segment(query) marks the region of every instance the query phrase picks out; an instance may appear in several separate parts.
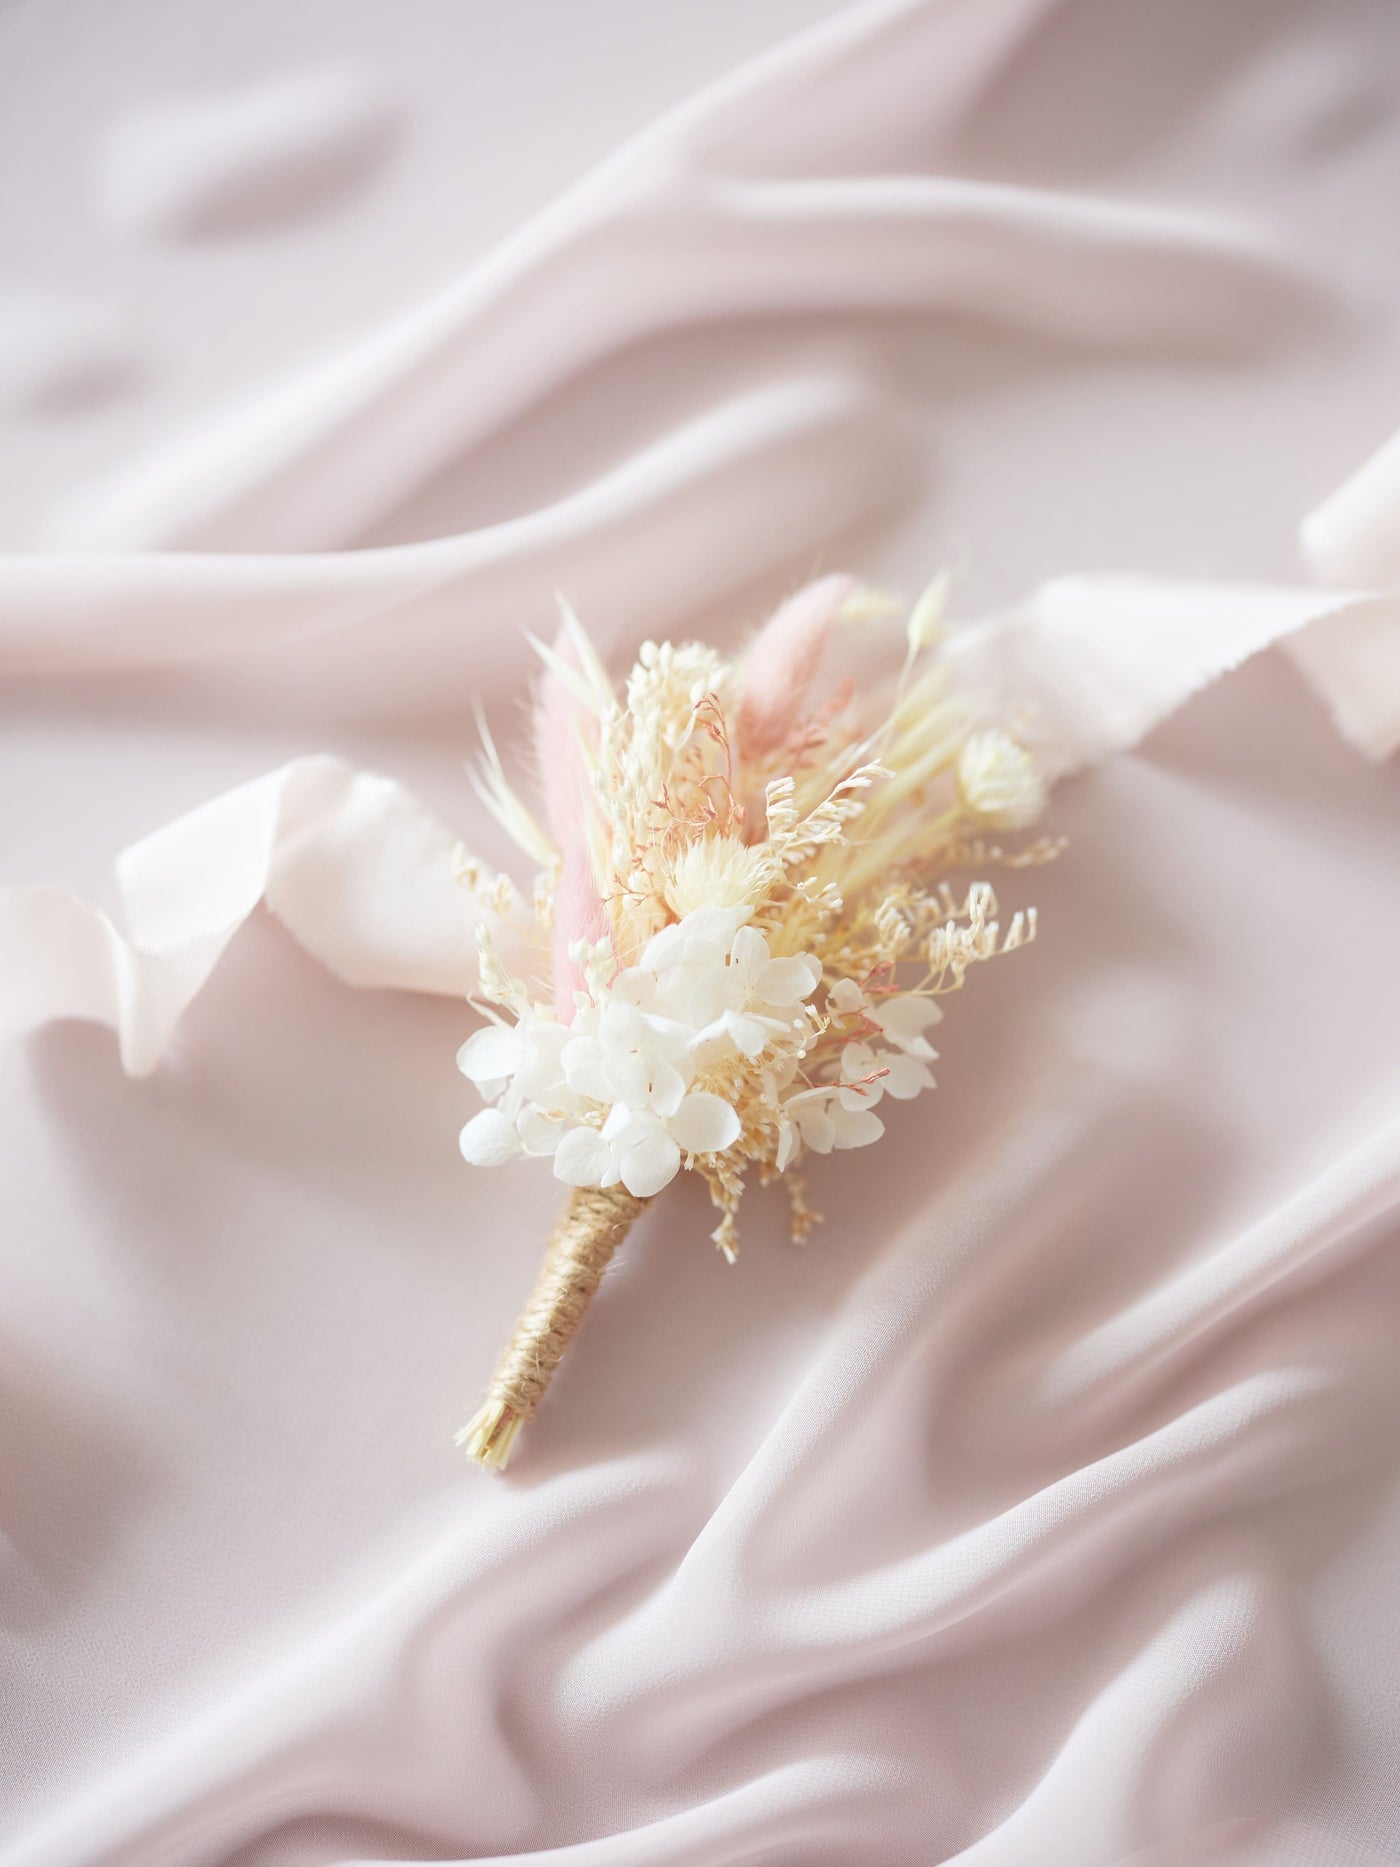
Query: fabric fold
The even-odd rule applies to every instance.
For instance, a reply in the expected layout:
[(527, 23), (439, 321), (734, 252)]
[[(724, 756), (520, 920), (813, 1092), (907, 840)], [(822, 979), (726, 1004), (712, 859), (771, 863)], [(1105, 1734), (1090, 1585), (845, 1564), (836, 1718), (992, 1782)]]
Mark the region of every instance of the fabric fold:
[[(0, 735), (12, 833), (50, 876), (153, 794), (186, 802), (246, 781), (127, 850), (106, 912), (58, 887), (0, 891), (0, 1036), (75, 1015), (110, 1026), (132, 1074), (175, 1065), (134, 1094), (99, 1037), (0, 1053), (11, 1225), (0, 1276), (0, 1778), (5, 1867), (332, 1867), (427, 1858), (550, 1866), (1274, 1867), (1388, 1852), (1400, 1707), (1388, 1651), (1399, 1528), (1399, 1001), (1391, 980), (1396, 782), (1332, 741), (1378, 759), (1400, 744), (1400, 437), (1383, 447), (1305, 520), (1296, 573), (1288, 528), (1395, 420), (1400, 258), (1386, 227), (1399, 137), (1397, 9), (927, 0), (493, 10), (413, 0), (341, 10), (337, 44), (402, 110), (395, 162), (330, 216), (189, 246), (87, 253), (73, 212), (109, 121), (159, 88), (300, 54), (258, 5), (171, 49), (137, 31), (138, 0), (100, 47), (26, 20), (6, 68), (27, 252), (138, 306), (143, 350), (118, 397), (24, 418), (12, 535), (56, 546), (0, 558)], [(394, 779), (472, 752), (474, 702), (512, 739), (559, 589), (613, 662), (645, 637), (738, 640), (784, 592), (844, 566), (910, 593), (946, 564), (958, 623), (942, 649), (971, 704), (1023, 734), (1055, 777), (1065, 860), (996, 875), (1003, 917), (1036, 906), (1042, 935), (941, 1025), (936, 1098), (886, 1103), (888, 1147), (812, 1164), (810, 1244), (788, 1250), (777, 1196), (756, 1197), (736, 1267), (718, 1260), (693, 1176), (637, 1225), (517, 1471), (475, 1483), (451, 1445), (528, 1288), (559, 1194), (547, 1166), (468, 1172), (452, 1147), (482, 917), (531, 986), (551, 969), (518, 893), (470, 861), (475, 805), (429, 811)], [(844, 627), (822, 677), (894, 686), (905, 647)], [(214, 991), (230, 943), (264, 909), (353, 996), (253, 931)], [(730, 45), (757, 57), (676, 109), (668, 103)]]

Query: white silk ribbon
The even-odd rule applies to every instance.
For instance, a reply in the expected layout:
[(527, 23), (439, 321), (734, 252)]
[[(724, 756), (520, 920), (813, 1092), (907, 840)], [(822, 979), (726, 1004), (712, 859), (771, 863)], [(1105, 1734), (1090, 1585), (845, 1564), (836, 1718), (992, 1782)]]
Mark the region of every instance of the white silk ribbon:
[(1326, 704), (1341, 734), (1367, 757), (1384, 760), (1400, 748), (1400, 440), (1397, 434), (1303, 522), (1303, 551), (1324, 587), (1192, 583), (1130, 576), (1081, 576), (1056, 579), (1040, 587), (1022, 607), (959, 633), (949, 651), (957, 682), (983, 717), (1014, 723), (1050, 781), (1137, 743), (1193, 695), (1266, 648), (1277, 645), (1287, 652)]
[(1120, 576), (1059, 578), (1039, 588), (1022, 608), (960, 632), (948, 649), (955, 680), (982, 719), (1008, 724), (1033, 753), (1048, 782), (1136, 744), (1195, 694), (1270, 645), (1285, 647), (1326, 702), (1341, 733), (1366, 756), (1384, 759), (1400, 745), (1400, 599), (1284, 587), (1193, 584)]
[(396, 783), (322, 756), (301, 758), (211, 801), (127, 849), (117, 862), (130, 938), (103, 912), (64, 890), (17, 887), (0, 892), (0, 1036), (63, 1017), (94, 1018), (116, 1029), (124, 1068), (138, 1076), (153, 1070), (183, 1012), (203, 987), (236, 932), (263, 901), (306, 950), (347, 983), (463, 996), (474, 988), (483, 891), (461, 880), (460, 847), (450, 832)]

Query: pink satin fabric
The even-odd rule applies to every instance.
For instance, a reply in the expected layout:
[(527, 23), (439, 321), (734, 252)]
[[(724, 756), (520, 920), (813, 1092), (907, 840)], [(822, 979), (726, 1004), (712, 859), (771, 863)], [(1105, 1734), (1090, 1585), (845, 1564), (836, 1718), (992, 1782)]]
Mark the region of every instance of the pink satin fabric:
[[(1400, 546), (1400, 253), (1393, 236), (1400, 18), (1363, 0), (1285, 8), (1237, 0), (962, 0), (670, 7), (664, 34), (619, 7), (480, 9), (356, 0), (288, 46), (280, 8), (250, 3), (224, 51), (170, 50), (155, 0), (128, 0), (107, 81), (29, 24), (4, 84), (77, 100), (37, 193), (109, 150), (96, 207), (143, 322), (185, 370), (84, 410), (13, 416), (0, 447), (13, 553), (0, 560), (1, 1025), (39, 1029), (0, 1048), (7, 1233), (0, 1257), (0, 1862), (15, 1867), (322, 1867), (436, 1861), (667, 1867), (1365, 1867), (1400, 1859), (1400, 1649), (1392, 1601), (1400, 1544), (1400, 998), (1395, 982)], [(470, 1471), (451, 1445), (528, 1286), (559, 1190), (538, 1166), (474, 1174), (456, 1155), (473, 917), (440, 881), (458, 838), (492, 865), (508, 857), (461, 775), (479, 702), (506, 739), (561, 587), (611, 654), (690, 629), (730, 643), (812, 570), (845, 566), (911, 592), (942, 562), (954, 569), (959, 669), (993, 710), (1022, 708), (1054, 771), (1063, 860), (1000, 883), (1007, 906), (1039, 905), (1041, 938), (949, 1005), (935, 1095), (897, 1111), (885, 1143), (812, 1173), (825, 1225), (795, 1250), (776, 1197), (748, 1201), (738, 1266), (713, 1253), (701, 1190), (683, 1184), (637, 1229), (509, 1477)], [(146, 50), (167, 88), (247, 85), (204, 120), (172, 109), (101, 143), (100, 121), (138, 108)], [(267, 77), (329, 45), (382, 80)], [(189, 361), (184, 328), (229, 331), (224, 360)], [(631, 136), (538, 218), (534, 201)], [(300, 334), (277, 353), (259, 305)], [(460, 252), (442, 195), (464, 189)]]

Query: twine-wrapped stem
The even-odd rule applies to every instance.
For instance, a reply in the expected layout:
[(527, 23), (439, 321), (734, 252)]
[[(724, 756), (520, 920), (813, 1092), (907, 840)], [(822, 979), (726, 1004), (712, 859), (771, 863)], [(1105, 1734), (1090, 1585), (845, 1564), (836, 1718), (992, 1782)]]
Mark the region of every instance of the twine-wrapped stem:
[(518, 1431), (533, 1417), (615, 1251), (647, 1203), (620, 1187), (574, 1189), (553, 1233), (536, 1283), (492, 1378), (483, 1404), (456, 1439), (478, 1463), (501, 1470), (507, 1465)]

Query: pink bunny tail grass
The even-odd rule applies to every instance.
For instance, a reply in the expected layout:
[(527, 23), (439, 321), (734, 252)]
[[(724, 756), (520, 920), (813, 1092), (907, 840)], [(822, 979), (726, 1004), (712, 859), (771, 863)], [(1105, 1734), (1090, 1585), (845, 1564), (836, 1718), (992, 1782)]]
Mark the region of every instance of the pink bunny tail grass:
[(743, 694), (737, 717), (737, 741), (742, 756), (767, 755), (784, 746), (796, 727), (822, 659), (833, 622), (856, 587), (855, 579), (845, 574), (832, 574), (810, 583), (781, 604), (754, 639), (745, 662)]
[(598, 895), (589, 854), (581, 832), (565, 846), (556, 896), (553, 953), (556, 1015), (561, 1023), (571, 1024), (575, 1013), (575, 992), (584, 986), (583, 972), (569, 956), (569, 948), (578, 939), (594, 944), (610, 937), (605, 909)]
[[(584, 808), (582, 787), (586, 779), (580, 757), (580, 739), (587, 726), (585, 710), (555, 666), (545, 664), (534, 706), (533, 735), (539, 794), (544, 805), (547, 823), (560, 849), (567, 848), (581, 830)], [(567, 667), (576, 668), (579, 660), (566, 631), (560, 631), (551, 653)]]
[(555, 663), (579, 670), (579, 656), (566, 628), (557, 637), (542, 676), (535, 704), (533, 725), (539, 789), (548, 825), (561, 852), (561, 871), (556, 893), (553, 957), (556, 1014), (561, 1023), (571, 1024), (575, 1010), (575, 992), (584, 986), (583, 972), (569, 956), (570, 945), (582, 939), (592, 944), (609, 937), (607, 918), (597, 890), (586, 841), (584, 789), (587, 779), (581, 754), (581, 737), (588, 729), (588, 714)]

